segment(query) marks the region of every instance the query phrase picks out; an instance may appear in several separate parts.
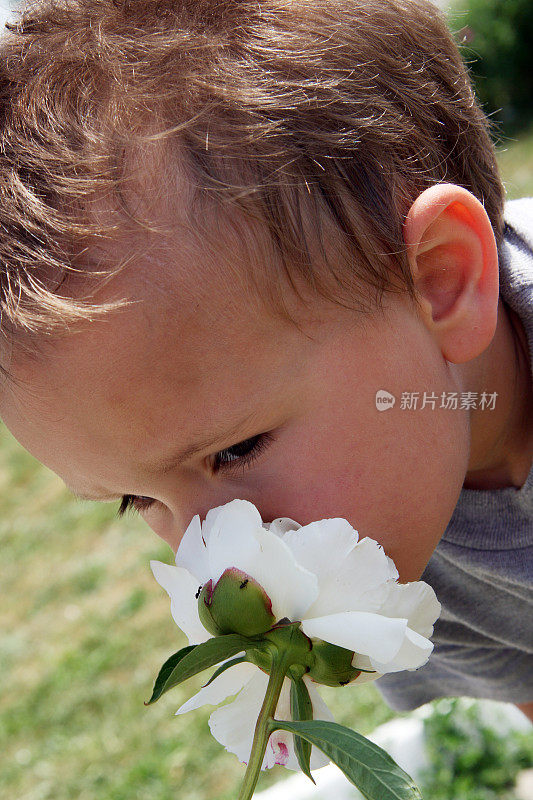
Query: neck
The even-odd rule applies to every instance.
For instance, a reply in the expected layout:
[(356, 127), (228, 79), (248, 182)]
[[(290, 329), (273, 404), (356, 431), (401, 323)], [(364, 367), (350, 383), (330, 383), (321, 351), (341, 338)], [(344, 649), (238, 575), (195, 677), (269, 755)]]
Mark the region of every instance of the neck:
[(521, 488), (531, 469), (533, 458), (533, 389), (527, 337), (520, 320), (500, 298), (496, 331), (490, 346), (474, 362), (470, 362), (471, 370), (467, 387), (479, 397), (483, 391), (488, 394), (497, 393), (494, 410), (476, 408), (471, 411), (471, 443), (470, 458), (463, 488), (470, 489), (495, 489), (509, 487)]

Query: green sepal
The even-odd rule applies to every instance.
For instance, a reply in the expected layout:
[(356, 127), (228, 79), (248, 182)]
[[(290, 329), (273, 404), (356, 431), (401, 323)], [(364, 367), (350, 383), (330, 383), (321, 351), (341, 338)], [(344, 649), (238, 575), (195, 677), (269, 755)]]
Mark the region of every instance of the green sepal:
[(354, 652), (320, 639), (313, 639), (312, 644), (314, 660), (309, 671), (309, 676), (317, 683), (333, 687), (344, 686), (357, 678), (362, 671), (353, 667), (352, 662)]
[(240, 663), (242, 663), (248, 660), (246, 656), (242, 656), (226, 662), (219, 667), (217, 669), (206, 683), (201, 687), (204, 688), (211, 684), (216, 678), (228, 669)]
[(259, 639), (257, 640), (251, 640), (249, 648), (247, 651), (247, 660), (269, 675), (272, 664), (272, 651), (276, 650), (269, 642)]
[(145, 706), (153, 703), (165, 692), (200, 672), (234, 655), (241, 650), (245, 650), (250, 645), (250, 641), (246, 638), (237, 634), (210, 638), (204, 643), (187, 647), (170, 657), (161, 669), (155, 683), (152, 696)]
[(361, 735), (337, 723), (320, 720), (313, 720), (301, 722), (290, 722), (275, 719), (270, 722), (270, 731), (281, 729), (296, 734), (323, 751), (341, 770), (351, 783), (355, 785), (367, 800), (423, 800), (419, 790), (409, 775), (403, 771), (385, 751)]
[(291, 622), (285, 619), (280, 621), (262, 636), (263, 640), (273, 644), (278, 651), (288, 653), (288, 663), (292, 665), (302, 665), (305, 669), (313, 662), (314, 658), (312, 651), (312, 640), (301, 630), (299, 621)]
[[(291, 680), (290, 699), (291, 716), (294, 722), (312, 720), (313, 716), (313, 712), (312, 703), (307, 686), (303, 680)], [(310, 762), (312, 745), (308, 741), (297, 735), (293, 735), (295, 751), (299, 765), (303, 773), (315, 784), (310, 768)]]

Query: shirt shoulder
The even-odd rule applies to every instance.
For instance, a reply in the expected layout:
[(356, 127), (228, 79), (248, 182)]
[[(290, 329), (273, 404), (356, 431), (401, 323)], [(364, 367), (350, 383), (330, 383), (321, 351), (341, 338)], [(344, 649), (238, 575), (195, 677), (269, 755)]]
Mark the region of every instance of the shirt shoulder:
[(533, 253), (533, 197), (526, 197), (520, 199), (509, 201), (505, 204), (504, 211), (505, 232), (512, 231), (521, 238)]

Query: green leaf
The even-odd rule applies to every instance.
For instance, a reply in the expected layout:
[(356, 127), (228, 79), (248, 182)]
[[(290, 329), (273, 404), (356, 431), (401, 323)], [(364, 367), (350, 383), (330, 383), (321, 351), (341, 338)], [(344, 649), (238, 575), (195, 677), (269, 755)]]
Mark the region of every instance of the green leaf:
[[(291, 716), (294, 721), (303, 721), (312, 720), (313, 716), (313, 712), (312, 703), (307, 686), (303, 680), (291, 680), (290, 698)], [(310, 768), (310, 761), (312, 745), (300, 736), (293, 735), (295, 751), (299, 765), (303, 773), (315, 784)]]
[(185, 647), (168, 658), (161, 668), (154, 685), (152, 696), (149, 701), (144, 703), (144, 705), (148, 705), (156, 701), (160, 697), (163, 692), (166, 681), (171, 674), (175, 666), (189, 653), (194, 650), (197, 645), (191, 645), (186, 647)]
[(361, 735), (334, 722), (318, 720), (295, 722), (287, 722), (283, 720), (272, 720), (270, 730), (282, 729), (298, 735), (319, 748), (337, 765), (346, 776), (359, 790), (367, 800), (423, 800), (420, 792), (412, 780), (393, 760), (385, 751)]
[(200, 672), (230, 657), (236, 653), (247, 648), (250, 644), (249, 639), (237, 634), (231, 634), (223, 636), (214, 637), (200, 644), (187, 647), (170, 657), (161, 669), (154, 685), (152, 697), (145, 705), (153, 703), (165, 692)]
[(247, 660), (246, 656), (241, 656), (227, 662), (220, 666), (213, 674), (207, 682), (202, 688), (204, 688), (209, 685), (221, 674), (229, 668), (237, 664), (245, 662)]

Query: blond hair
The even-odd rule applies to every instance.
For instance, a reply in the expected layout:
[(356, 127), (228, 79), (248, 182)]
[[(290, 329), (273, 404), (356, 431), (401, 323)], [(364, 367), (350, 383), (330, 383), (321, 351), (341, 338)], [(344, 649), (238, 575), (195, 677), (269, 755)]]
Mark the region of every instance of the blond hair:
[(116, 236), (127, 218), (136, 220), (124, 207), (105, 224), (97, 224), (87, 210), (96, 196), (121, 197), (132, 148), (146, 142), (163, 144), (169, 197), (178, 168), (185, 171), (191, 185), (191, 234), (219, 249), (208, 214), (217, 213), (230, 224), (232, 211), (260, 224), (270, 243), (270, 259), (263, 261), (262, 288), (279, 302), (287, 279), (293, 286), (302, 281), (324, 296), (348, 297), (363, 309), (365, 295), (378, 303), (385, 291), (401, 291), (416, 296), (402, 236), (402, 224), (412, 202), (428, 185), (449, 181), (469, 189), (484, 205), (497, 237), (501, 241), (503, 195), (487, 121), (477, 103), (457, 47), (438, 9), (423, 0), (47, 0), (27, 8), (17, 23), (9, 25), (0, 48), (0, 241), (2, 330), (37, 335), (107, 311), (107, 307), (68, 289), (70, 277), (109, 279), (114, 269), (85, 267), (80, 259), (90, 243)]

